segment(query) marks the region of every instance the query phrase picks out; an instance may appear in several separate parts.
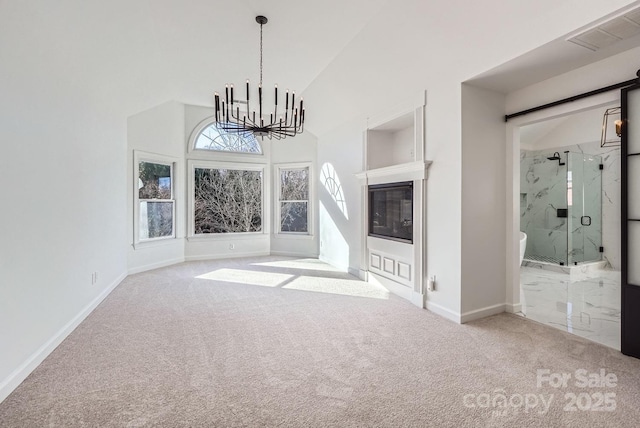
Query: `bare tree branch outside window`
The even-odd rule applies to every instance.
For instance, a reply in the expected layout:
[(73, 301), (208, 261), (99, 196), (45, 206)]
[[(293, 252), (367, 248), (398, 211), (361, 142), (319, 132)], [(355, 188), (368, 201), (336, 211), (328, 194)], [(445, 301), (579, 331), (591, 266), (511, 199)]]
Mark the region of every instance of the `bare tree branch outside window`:
[(194, 216), (195, 234), (224, 233), (251, 232), (258, 232), (262, 230), (262, 171), (256, 171), (225, 169), (214, 169), (196, 168), (194, 179)]
[(302, 168), (300, 169), (289, 169), (281, 170), (280, 175), (280, 232), (291, 232), (308, 233), (308, 209), (309, 187), (309, 168)]

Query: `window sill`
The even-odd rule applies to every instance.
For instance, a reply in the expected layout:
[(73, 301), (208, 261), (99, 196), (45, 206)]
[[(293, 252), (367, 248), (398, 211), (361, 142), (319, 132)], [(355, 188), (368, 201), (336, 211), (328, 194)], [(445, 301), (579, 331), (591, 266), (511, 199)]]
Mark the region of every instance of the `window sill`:
[(168, 245), (175, 242), (179, 239), (173, 236), (171, 237), (156, 238), (152, 239), (143, 241), (135, 242), (132, 245), (135, 250), (158, 247)]
[(294, 233), (285, 233), (281, 232), (272, 235), (274, 239), (281, 239), (302, 240), (312, 240), (316, 237), (312, 234)]
[(244, 233), (222, 233), (208, 234), (194, 235), (187, 237), (187, 240), (195, 242), (200, 241), (210, 241), (233, 240), (245, 240), (258, 239), (262, 237), (267, 237), (268, 235), (263, 232), (248, 232)]

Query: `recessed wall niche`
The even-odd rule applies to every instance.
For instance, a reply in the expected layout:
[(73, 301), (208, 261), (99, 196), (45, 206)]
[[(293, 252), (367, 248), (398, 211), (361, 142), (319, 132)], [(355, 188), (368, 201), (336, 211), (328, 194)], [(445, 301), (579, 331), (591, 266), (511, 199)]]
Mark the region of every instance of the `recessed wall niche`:
[(416, 138), (414, 112), (409, 112), (374, 128), (367, 130), (367, 162), (366, 169), (368, 170), (380, 168), (412, 162), (416, 160), (415, 151), (415, 144)]

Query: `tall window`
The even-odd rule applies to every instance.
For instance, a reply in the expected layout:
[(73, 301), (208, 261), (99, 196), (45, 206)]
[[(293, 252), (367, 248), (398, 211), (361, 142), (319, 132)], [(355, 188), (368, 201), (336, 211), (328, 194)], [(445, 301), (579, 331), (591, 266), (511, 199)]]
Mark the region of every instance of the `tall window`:
[(194, 235), (221, 233), (258, 232), (262, 231), (262, 193), (263, 183), (262, 170), (251, 170), (212, 168), (201, 168), (197, 167), (193, 169), (194, 175), (193, 187), (194, 195)]
[(279, 231), (285, 233), (294, 233), (309, 234), (309, 167), (303, 167), (301, 168), (279, 168)]
[(138, 161), (138, 242), (161, 238), (175, 237), (175, 203), (173, 191), (173, 164), (158, 163), (147, 161)]

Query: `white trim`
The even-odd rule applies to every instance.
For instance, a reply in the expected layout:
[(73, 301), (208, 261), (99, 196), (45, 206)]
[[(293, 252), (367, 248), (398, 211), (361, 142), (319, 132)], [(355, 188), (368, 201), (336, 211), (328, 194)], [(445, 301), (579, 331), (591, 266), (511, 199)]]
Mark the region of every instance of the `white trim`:
[(277, 240), (281, 239), (298, 240), (312, 240), (316, 237), (313, 235), (306, 234), (300, 233), (286, 232), (283, 232), (279, 233), (274, 233), (272, 236), (273, 239), (277, 239)]
[(75, 329), (124, 279), (128, 276), (124, 273), (119, 276), (105, 289), (66, 324), (6, 378), (0, 382), (0, 403), (12, 393), (27, 377), (32, 372), (61, 344), (63, 340), (71, 334)]
[(363, 184), (379, 184), (389, 182), (389, 180), (396, 181), (423, 180), (428, 179), (428, 169), (432, 162), (433, 161), (415, 161), (402, 164), (368, 170), (354, 174)]
[(314, 253), (312, 254), (299, 252), (277, 251), (272, 251), (271, 250), (270, 255), (274, 256), (295, 257), (313, 258), (316, 259), (318, 258), (318, 253)]
[[(270, 214), (271, 210), (270, 197), (270, 179), (266, 172), (268, 165), (263, 158), (261, 163), (226, 162), (216, 159), (207, 160), (195, 159), (189, 159), (187, 162), (187, 190), (188, 194), (187, 199), (187, 240), (205, 240), (228, 239), (232, 238), (236, 239), (243, 235), (252, 235), (251, 238), (270, 234)], [(262, 230), (258, 232), (247, 232), (204, 234), (195, 235), (194, 212), (195, 197), (194, 192), (194, 176), (196, 168), (211, 169), (224, 169), (252, 171), (260, 171), (262, 174)]]
[(413, 295), (412, 297), (413, 290), (409, 286), (403, 285), (397, 282), (384, 277), (374, 272), (369, 271), (368, 282), (378, 285), (380, 285), (387, 289), (390, 292), (403, 298), (408, 301), (413, 302)]
[[(281, 163), (273, 164), (273, 177), (272, 181), (274, 188), (274, 206), (273, 224), (274, 238), (313, 239), (315, 231), (314, 228), (315, 221), (313, 201), (316, 199), (315, 182), (315, 172), (313, 166), (313, 162), (309, 161), (304, 162), (286, 163)], [(282, 232), (280, 229), (280, 208), (281, 204), (280, 197), (281, 192), (280, 177), (281, 171), (304, 169), (308, 169), (308, 199), (301, 202), (307, 202), (307, 232)]]
[(365, 281), (367, 280), (367, 276), (365, 274), (363, 277), (362, 273), (363, 271), (357, 268), (348, 267), (347, 269), (347, 273), (349, 273), (349, 274)]
[(425, 295), (422, 294), (415, 291), (412, 291), (411, 297), (410, 301), (416, 306), (422, 309), (426, 308), (425, 307)]
[(227, 241), (250, 240), (259, 239), (263, 237), (267, 237), (268, 235), (261, 231), (259, 232), (238, 232), (220, 233), (200, 234), (187, 237), (186, 240), (190, 242), (209, 241)]
[[(177, 237), (177, 221), (176, 217), (177, 213), (176, 184), (176, 172), (178, 163), (178, 159), (174, 157), (165, 155), (137, 150), (133, 150), (133, 179), (131, 184), (133, 187), (133, 247), (135, 250), (149, 246), (156, 246), (159, 242), (163, 241), (167, 243), (173, 242)], [(140, 238), (140, 210), (139, 185), (139, 166), (140, 162), (152, 163), (169, 166), (170, 167), (171, 187), (171, 199), (159, 199), (150, 201), (165, 202), (172, 202), (172, 222), (172, 236), (153, 238), (142, 240)]]
[(516, 304), (505, 304), (505, 312), (516, 314), (522, 312), (522, 304), (520, 303)]
[(187, 156), (191, 159), (199, 159), (203, 160), (212, 159), (225, 159), (231, 161), (255, 163), (264, 162), (266, 158), (265, 151), (265, 146), (256, 137), (256, 141), (260, 149), (260, 153), (234, 152), (228, 152), (221, 150), (208, 150), (195, 148), (196, 139), (204, 129), (215, 122), (215, 116), (208, 116), (199, 122), (193, 129), (187, 140)]
[(128, 275), (131, 275), (148, 271), (181, 263), (185, 261), (185, 257), (178, 257), (180, 258), (171, 259), (158, 262), (138, 267), (132, 268), (128, 270)]
[(476, 310), (463, 313), (460, 318), (460, 323), (464, 324), (465, 323), (480, 319), (505, 312), (506, 303), (503, 303), (483, 308)]
[(430, 311), (436, 314), (459, 324), (461, 323), (461, 316), (460, 314), (433, 302), (427, 299), (426, 301), (425, 308)]
[(237, 253), (229, 254), (213, 255), (209, 255), (189, 256), (185, 257), (185, 261), (202, 261), (211, 260), (228, 259), (237, 258), (254, 257), (269, 256), (270, 252), (266, 252), (257, 252)]

